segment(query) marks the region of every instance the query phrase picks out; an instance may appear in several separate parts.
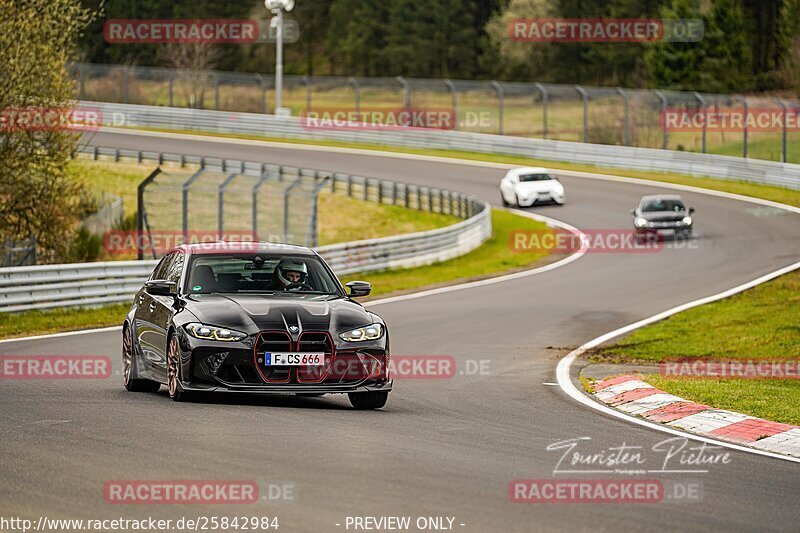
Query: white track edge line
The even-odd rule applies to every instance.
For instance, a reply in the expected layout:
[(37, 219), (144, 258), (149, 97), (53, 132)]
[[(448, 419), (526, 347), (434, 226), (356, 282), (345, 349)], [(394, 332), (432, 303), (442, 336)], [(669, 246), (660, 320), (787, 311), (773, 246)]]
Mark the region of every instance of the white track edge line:
[[(388, 151), (377, 149), (351, 148), (323, 145), (303, 144), (294, 138), (288, 138), (286, 142), (236, 138), (184, 133), (173, 133), (154, 130), (141, 130), (125, 128), (102, 127), (99, 131), (115, 134), (128, 135), (137, 135), (164, 138), (174, 138), (186, 140), (236, 144), (240, 145), (272, 147), (300, 151), (314, 151), (376, 156), (388, 158), (406, 159), (501, 169), (519, 168), (520, 164), (500, 163), (451, 157)], [(681, 190), (753, 203), (777, 208), (800, 214), (800, 208), (772, 201), (754, 197), (688, 185), (609, 174), (604, 174), (553, 168), (554, 173), (579, 178), (631, 183), (647, 186)], [(506, 154), (485, 154), (512, 157), (526, 157)], [(570, 163), (563, 161), (551, 161), (555, 163)], [(710, 178), (725, 182), (722, 178)], [(734, 180), (731, 183), (747, 183)], [(617, 169), (623, 173), (627, 169)]]
[(595, 401), (575, 386), (571, 379), (570, 373), (572, 364), (577, 358), (588, 350), (616, 337), (689, 309), (720, 300), (744, 291), (800, 268), (800, 262), (798, 262), (717, 294), (699, 299), (670, 309), (602, 335), (584, 344), (571, 352), (559, 361), (555, 372), (560, 389), (573, 399), (588, 407), (631, 423), (659, 431), (692, 439), (748, 453), (800, 463), (800, 458), (739, 445), (654, 423), (622, 412)]

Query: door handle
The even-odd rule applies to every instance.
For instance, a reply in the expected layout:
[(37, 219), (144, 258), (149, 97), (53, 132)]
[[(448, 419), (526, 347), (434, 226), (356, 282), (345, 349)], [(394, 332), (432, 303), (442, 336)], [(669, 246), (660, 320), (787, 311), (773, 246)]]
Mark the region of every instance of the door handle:
[(151, 312), (155, 312), (156, 308), (156, 304), (153, 302), (151, 302), (149, 306), (149, 308)]

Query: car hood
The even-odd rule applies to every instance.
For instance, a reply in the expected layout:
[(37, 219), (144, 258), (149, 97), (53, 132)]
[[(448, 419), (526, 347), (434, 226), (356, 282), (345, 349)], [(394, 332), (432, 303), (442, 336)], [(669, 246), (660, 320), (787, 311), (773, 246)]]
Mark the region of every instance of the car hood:
[(522, 182), (515, 184), (515, 189), (518, 194), (529, 194), (543, 192), (548, 192), (559, 189), (561, 186), (560, 182), (553, 180), (548, 180), (544, 181)]
[(288, 326), (299, 326), (301, 331), (343, 331), (374, 323), (374, 318), (360, 304), (339, 296), (323, 295), (267, 295), (245, 294), (197, 294), (189, 296), (185, 299), (187, 310), (197, 317), (200, 322), (207, 324), (227, 327), (250, 333), (258, 331), (273, 330), (287, 331)]
[(641, 217), (649, 221), (655, 222), (678, 221), (688, 216), (688, 212), (684, 211), (680, 212), (670, 211), (657, 211), (653, 212), (645, 212), (640, 214)]

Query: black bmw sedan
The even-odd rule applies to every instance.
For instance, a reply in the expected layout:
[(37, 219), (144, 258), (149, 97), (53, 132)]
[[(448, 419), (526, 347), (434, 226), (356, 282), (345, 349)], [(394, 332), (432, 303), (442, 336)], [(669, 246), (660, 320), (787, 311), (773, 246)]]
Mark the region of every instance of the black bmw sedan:
[(347, 284), (348, 293), (322, 258), (309, 248), (287, 245), (224, 242), (211, 244), (182, 245), (165, 254), (137, 294), (122, 327), (124, 384), (128, 391), (154, 392), (166, 384), (171, 399), (182, 402), (198, 392), (288, 393), (315, 396), (332, 393), (348, 393), (351, 404), (358, 409), (383, 408), (393, 385), (389, 371), (389, 335), (383, 320), (352, 299), (370, 294), (370, 283), (354, 281)]

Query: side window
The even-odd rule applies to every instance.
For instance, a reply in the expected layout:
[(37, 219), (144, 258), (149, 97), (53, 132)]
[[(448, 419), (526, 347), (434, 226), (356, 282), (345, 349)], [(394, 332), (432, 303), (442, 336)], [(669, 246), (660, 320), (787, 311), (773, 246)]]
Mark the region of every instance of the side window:
[(152, 280), (157, 280), (164, 279), (164, 275), (166, 271), (166, 266), (169, 261), (170, 255), (165, 255), (156, 266), (154, 270), (149, 279)]
[(169, 281), (179, 284), (184, 263), (184, 254), (179, 252), (171, 253), (172, 259), (169, 263), (165, 277)]

